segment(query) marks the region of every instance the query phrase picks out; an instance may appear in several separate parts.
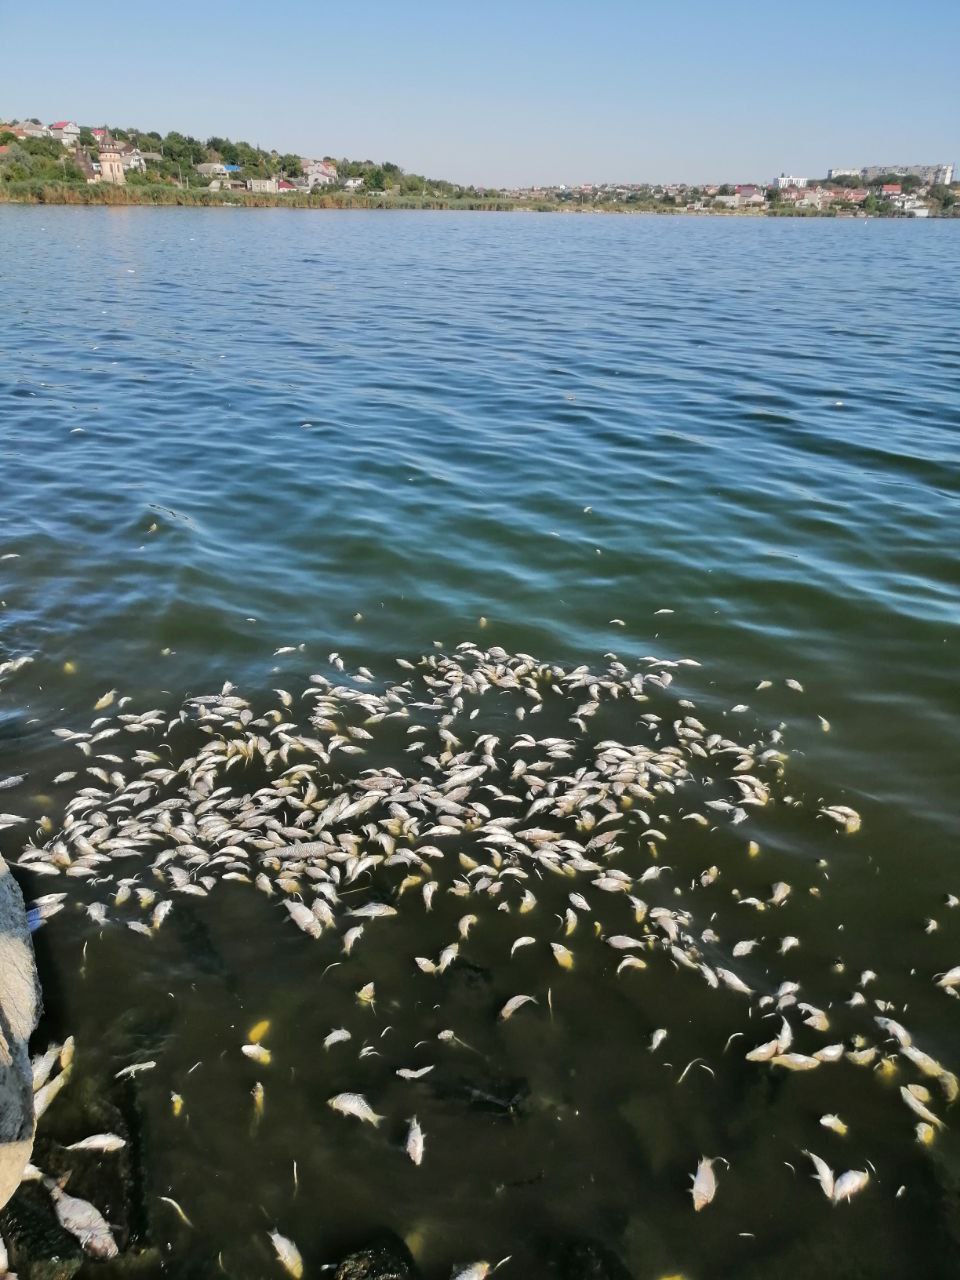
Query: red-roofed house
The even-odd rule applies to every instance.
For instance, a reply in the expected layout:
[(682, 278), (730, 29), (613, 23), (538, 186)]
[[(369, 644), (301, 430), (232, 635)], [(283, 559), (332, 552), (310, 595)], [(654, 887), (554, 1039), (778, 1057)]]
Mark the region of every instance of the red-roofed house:
[(296, 186), (292, 182), (285, 179), (279, 179), (277, 183), (277, 189), (278, 193), (289, 193), (297, 190)]
[(894, 196), (898, 196), (902, 194), (902, 186), (898, 183), (887, 183), (881, 185), (881, 194), (886, 197)]
[(65, 147), (74, 147), (79, 142), (80, 128), (74, 121), (61, 121), (52, 123), (49, 127), (51, 136), (59, 140)]

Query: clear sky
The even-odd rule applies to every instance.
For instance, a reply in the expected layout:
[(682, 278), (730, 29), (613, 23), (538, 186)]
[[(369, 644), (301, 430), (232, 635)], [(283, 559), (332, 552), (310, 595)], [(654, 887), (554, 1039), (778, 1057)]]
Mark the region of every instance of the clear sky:
[(766, 180), (781, 172), (821, 176), (829, 166), (960, 160), (960, 0), (447, 0), (167, 0), (162, 4), (46, 0), (39, 6), (0, 0), (0, 36), (4, 49), (0, 86), (0, 115), (60, 118), (241, 138), (283, 151), (394, 161), (409, 170), (489, 186), (533, 182)]

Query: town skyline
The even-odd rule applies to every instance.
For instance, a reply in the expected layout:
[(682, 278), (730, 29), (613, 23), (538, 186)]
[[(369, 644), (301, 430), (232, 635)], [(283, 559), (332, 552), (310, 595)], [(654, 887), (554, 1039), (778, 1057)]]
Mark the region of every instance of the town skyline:
[[(942, 156), (936, 159), (903, 158), (888, 163), (872, 161), (857, 165), (828, 165), (803, 174), (795, 167), (789, 170), (782, 167), (772, 174), (729, 173), (716, 177), (685, 179), (654, 178), (623, 175), (598, 179), (561, 178), (550, 182), (533, 181), (499, 184), (491, 184), (450, 179), (444, 174), (427, 175), (441, 181), (455, 181), (464, 186), (502, 190), (584, 190), (609, 187), (675, 187), (682, 188), (729, 185), (747, 185), (788, 187), (848, 176), (859, 176), (869, 181), (885, 174), (901, 176), (922, 176), (926, 182), (951, 185), (960, 169), (954, 160)], [(0, 121), (34, 121), (48, 135), (57, 124), (71, 124), (98, 132), (111, 129), (145, 132), (144, 125), (105, 119), (96, 126), (76, 115), (46, 122), (43, 116), (5, 112), (0, 103)], [(316, 147), (301, 150), (266, 144), (262, 150), (282, 154), (285, 150), (305, 161), (309, 158), (334, 160), (345, 152)], [(217, 136), (187, 129), (175, 131), (202, 141)], [(384, 157), (366, 156), (362, 160), (375, 165), (389, 163)], [(227, 141), (240, 141), (240, 134), (221, 135)], [(413, 167), (400, 163), (401, 170), (411, 171)]]

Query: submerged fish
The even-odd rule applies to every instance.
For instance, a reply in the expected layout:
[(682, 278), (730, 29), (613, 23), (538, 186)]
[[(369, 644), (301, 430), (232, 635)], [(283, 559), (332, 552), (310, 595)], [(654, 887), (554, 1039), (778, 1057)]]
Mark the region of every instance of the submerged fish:
[(345, 1092), (335, 1095), (327, 1100), (327, 1105), (341, 1114), (354, 1117), (363, 1122), (378, 1126), (384, 1117), (374, 1112), (362, 1094)]

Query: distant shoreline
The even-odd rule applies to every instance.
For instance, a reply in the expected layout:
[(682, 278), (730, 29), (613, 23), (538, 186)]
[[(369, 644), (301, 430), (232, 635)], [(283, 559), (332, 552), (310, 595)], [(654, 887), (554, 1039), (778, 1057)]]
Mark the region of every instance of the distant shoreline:
[(863, 213), (808, 210), (726, 209), (688, 209), (682, 206), (666, 207), (659, 203), (573, 206), (551, 202), (477, 198), (451, 199), (439, 197), (420, 199), (372, 195), (325, 194), (321, 195), (226, 192), (215, 192), (202, 188), (86, 185), (28, 182), (0, 187), (0, 204), (76, 207), (212, 208), (258, 209), (269, 208), (327, 211), (342, 210), (520, 212), (584, 215), (677, 215), (696, 218), (710, 217), (766, 219), (833, 218), (865, 220), (877, 216)]

